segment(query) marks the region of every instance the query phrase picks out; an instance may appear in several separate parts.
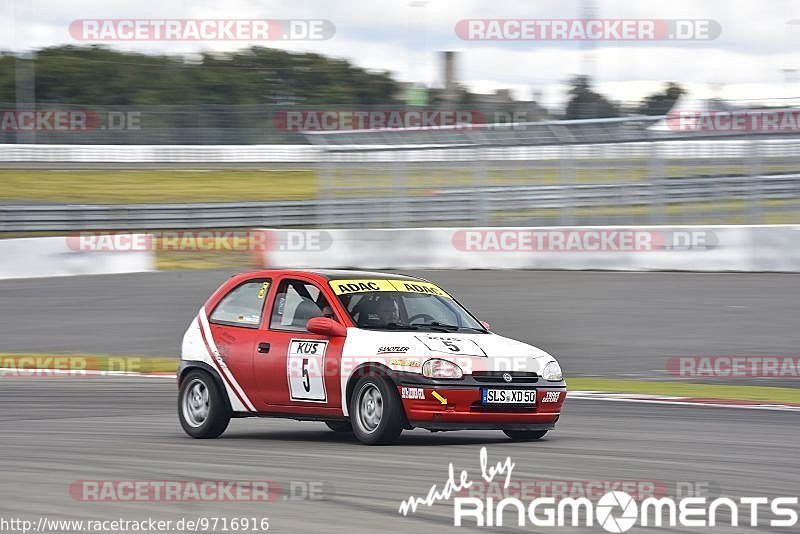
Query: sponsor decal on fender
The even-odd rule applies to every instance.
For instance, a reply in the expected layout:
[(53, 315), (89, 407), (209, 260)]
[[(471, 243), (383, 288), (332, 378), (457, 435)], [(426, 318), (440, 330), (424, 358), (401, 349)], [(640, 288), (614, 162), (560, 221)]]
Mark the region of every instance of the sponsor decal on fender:
[(405, 359), (392, 358), (389, 363), (394, 366), (413, 367), (420, 367), (421, 364), (419, 360)]
[(377, 349), (377, 354), (388, 353), (405, 353), (409, 351), (409, 347), (405, 346), (384, 346)]
[(555, 403), (559, 402), (561, 395), (561, 391), (546, 391), (541, 400), (542, 403)]

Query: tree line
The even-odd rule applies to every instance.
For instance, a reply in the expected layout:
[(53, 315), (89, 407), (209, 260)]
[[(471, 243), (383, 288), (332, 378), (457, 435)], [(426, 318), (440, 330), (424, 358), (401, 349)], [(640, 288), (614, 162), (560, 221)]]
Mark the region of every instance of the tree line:
[[(202, 53), (191, 57), (146, 54), (114, 50), (100, 46), (60, 46), (38, 50), (31, 59), (35, 76), (35, 102), (101, 106), (200, 105), (234, 105), (329, 106), (333, 105), (374, 106), (400, 105), (403, 87), (387, 72), (373, 72), (358, 67), (344, 59), (332, 58), (313, 53), (294, 53), (259, 46), (228, 53)], [(577, 75), (570, 82), (567, 105), (563, 113), (552, 114), (557, 118), (576, 119), (612, 117), (630, 114), (663, 115), (685, 91), (678, 84), (668, 82), (663, 91), (647, 96), (638, 106), (626, 107), (595, 91), (589, 78)], [(15, 55), (0, 53), (0, 102), (12, 103), (16, 100)], [(458, 96), (459, 104), (471, 104), (479, 101), (479, 96), (461, 88)], [(439, 103), (442, 91), (432, 90), (429, 99), (432, 105)]]

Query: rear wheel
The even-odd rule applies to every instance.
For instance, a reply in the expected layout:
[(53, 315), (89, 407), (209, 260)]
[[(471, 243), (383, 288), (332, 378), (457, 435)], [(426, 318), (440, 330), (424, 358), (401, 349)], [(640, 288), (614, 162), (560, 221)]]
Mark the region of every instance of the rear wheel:
[(397, 439), (403, 430), (404, 424), (404, 418), (402, 404), (395, 387), (388, 379), (381, 377), (366, 377), (359, 380), (354, 389), (350, 404), (350, 409), (353, 431), (356, 437), (362, 442), (369, 445), (389, 443)]
[(536, 431), (536, 430), (527, 431), (523, 430), (502, 430), (506, 435), (513, 440), (518, 441), (530, 441), (537, 440), (541, 438), (547, 434), (547, 430)]
[(353, 432), (353, 428), (350, 421), (325, 421), (325, 423), (329, 428), (335, 432), (340, 433), (344, 433)]
[(215, 438), (221, 435), (226, 429), (229, 423), (231, 415), (217, 383), (207, 372), (200, 370), (193, 370), (188, 373), (181, 385), (178, 398), (178, 413), (181, 426), (188, 435), (195, 438)]

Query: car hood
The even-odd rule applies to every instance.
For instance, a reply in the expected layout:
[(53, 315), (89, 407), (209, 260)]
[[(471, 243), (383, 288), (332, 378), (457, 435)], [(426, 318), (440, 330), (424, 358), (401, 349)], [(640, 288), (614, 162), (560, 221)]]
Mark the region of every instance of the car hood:
[(344, 352), (354, 356), (390, 357), (395, 360), (416, 360), (423, 362), (430, 358), (440, 358), (453, 361), (464, 367), (465, 363), (476, 369), (499, 370), (515, 370), (539, 372), (544, 364), (555, 359), (548, 353), (532, 345), (491, 333), (486, 334), (461, 332), (455, 333), (414, 331), (406, 332), (377, 331), (354, 328), (349, 328)]

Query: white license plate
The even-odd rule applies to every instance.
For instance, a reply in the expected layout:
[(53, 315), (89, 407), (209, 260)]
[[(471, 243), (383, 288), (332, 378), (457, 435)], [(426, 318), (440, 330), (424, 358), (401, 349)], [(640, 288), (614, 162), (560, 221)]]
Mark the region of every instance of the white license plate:
[(536, 390), (532, 389), (494, 389), (484, 388), (482, 394), (482, 404), (524, 404), (531, 405), (536, 403)]

